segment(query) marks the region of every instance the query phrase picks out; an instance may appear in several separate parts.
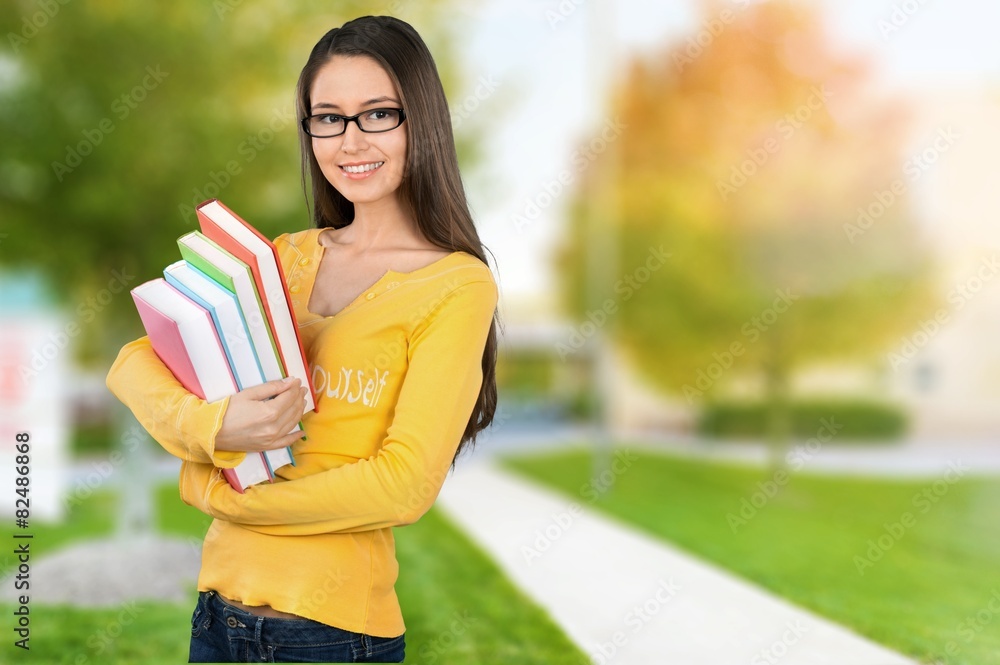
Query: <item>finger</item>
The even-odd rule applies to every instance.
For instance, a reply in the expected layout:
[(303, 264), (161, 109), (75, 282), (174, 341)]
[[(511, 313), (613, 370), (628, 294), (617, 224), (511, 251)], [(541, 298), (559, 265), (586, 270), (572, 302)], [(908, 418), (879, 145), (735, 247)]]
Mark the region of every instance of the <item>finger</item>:
[(303, 409), (299, 408), (299, 404), (301, 397), (299, 389), (287, 389), (275, 397), (271, 403), (272, 412), (277, 419), (287, 415), (294, 415), (296, 420), (301, 416)]
[[(292, 434), (294, 429), (299, 425), (301, 418), (301, 411), (297, 408), (285, 413), (282, 422), (282, 427), (280, 431)], [(302, 433), (300, 430), (294, 433), (301, 437)]]
[(281, 409), (280, 413), (286, 413), (293, 417), (295, 421), (298, 421), (306, 411), (306, 388), (303, 387), (298, 390), (288, 390), (276, 399), (276, 406)]
[(273, 441), (266, 444), (261, 447), (264, 450), (275, 450), (292, 445), (304, 437), (304, 431), (298, 430), (279, 437)]
[(270, 381), (259, 385), (244, 389), (241, 393), (250, 400), (261, 401), (267, 400), (287, 392), (293, 388), (300, 385), (299, 379), (293, 377), (289, 377), (285, 379)]

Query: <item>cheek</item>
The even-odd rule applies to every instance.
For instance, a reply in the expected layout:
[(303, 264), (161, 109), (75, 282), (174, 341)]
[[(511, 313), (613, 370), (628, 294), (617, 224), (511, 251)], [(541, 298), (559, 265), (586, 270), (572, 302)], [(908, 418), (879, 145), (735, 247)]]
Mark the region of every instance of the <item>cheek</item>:
[(405, 171), (408, 155), (407, 144), (404, 136), (402, 139), (394, 142), (391, 146), (387, 146), (387, 150), (391, 150), (391, 154), (394, 164), (394, 172), (401, 174)]
[(322, 172), (328, 181), (335, 186), (337, 181), (335, 176), (339, 174), (339, 169), (336, 165), (336, 149), (330, 146), (330, 141), (323, 142), (313, 140), (313, 152)]
[(332, 145), (332, 140), (320, 140), (312, 139), (312, 147), (314, 155), (321, 166), (330, 162), (334, 157), (337, 151), (336, 147)]

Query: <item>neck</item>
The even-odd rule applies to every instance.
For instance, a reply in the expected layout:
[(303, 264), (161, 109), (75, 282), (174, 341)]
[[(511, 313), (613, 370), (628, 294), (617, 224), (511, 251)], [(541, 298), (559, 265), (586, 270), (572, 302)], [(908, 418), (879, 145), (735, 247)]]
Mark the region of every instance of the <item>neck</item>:
[(396, 195), (375, 202), (355, 204), (355, 213), (353, 222), (343, 230), (342, 240), (354, 246), (360, 251), (371, 248), (405, 245), (421, 241), (422, 235), (410, 213)]

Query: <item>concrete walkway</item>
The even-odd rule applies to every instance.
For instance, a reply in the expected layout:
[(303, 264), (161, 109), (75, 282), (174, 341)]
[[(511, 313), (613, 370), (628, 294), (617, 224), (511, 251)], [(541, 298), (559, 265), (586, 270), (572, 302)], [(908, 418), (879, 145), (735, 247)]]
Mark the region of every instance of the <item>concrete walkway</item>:
[(513, 582), (540, 604), (595, 663), (616, 665), (674, 663), (685, 665), (821, 665), (916, 665), (912, 661), (794, 605), (719, 568), (696, 559), (667, 544), (600, 515), (562, 495), (544, 489), (497, 468), (488, 458), (467, 459), (446, 482), (437, 504), (492, 557)]

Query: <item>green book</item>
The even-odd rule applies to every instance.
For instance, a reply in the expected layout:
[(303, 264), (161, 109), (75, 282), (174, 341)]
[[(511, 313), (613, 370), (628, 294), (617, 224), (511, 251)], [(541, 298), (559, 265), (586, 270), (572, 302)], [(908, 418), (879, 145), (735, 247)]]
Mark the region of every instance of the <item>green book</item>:
[(183, 258), (235, 295), (248, 327), (251, 342), (258, 359), (266, 381), (284, 379), (287, 375), (269, 325), (256, 285), (249, 267), (199, 231), (192, 231), (177, 240)]

